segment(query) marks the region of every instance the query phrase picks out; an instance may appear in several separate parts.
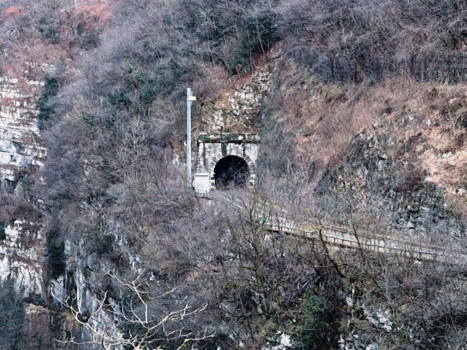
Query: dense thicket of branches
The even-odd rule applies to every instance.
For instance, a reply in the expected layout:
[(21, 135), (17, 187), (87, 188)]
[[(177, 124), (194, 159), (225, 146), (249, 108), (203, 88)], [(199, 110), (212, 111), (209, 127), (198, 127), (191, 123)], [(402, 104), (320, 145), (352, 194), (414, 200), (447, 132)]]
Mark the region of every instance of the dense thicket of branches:
[(289, 5), (288, 24), (283, 33), (287, 38), (288, 52), (299, 61), (308, 66), (318, 75), (327, 80), (357, 82), (367, 79), (377, 80), (386, 74), (409, 74), (420, 80), (438, 79), (442, 81), (463, 81), (465, 77), (464, 63), (465, 35), (465, 17), (466, 5), (464, 1), (382, 1), (376, 2), (364, 1), (326, 1), (294, 3)]
[[(251, 215), (239, 215), (220, 205), (205, 206), (184, 189), (184, 179), (172, 153), (184, 140), (185, 89), (190, 83), (200, 100), (217, 94), (213, 67), (220, 67), (228, 77), (254, 70), (255, 60), (281, 40), (283, 52), (278, 67), (292, 66), (325, 82), (368, 86), (391, 75), (409, 75), (417, 80), (464, 81), (466, 77), (464, 54), (467, 41), (466, 2), (458, 0), (293, 0), (125, 0), (114, 6), (109, 22), (93, 17), (91, 23), (75, 13), (76, 1), (0, 1), (0, 11), (13, 6), (24, 6), (24, 14), (3, 20), (0, 35), (3, 50), (19, 53), (22, 41), (38, 39), (52, 50), (64, 51), (73, 63), (56, 62), (56, 69), (47, 78), (48, 86), (40, 100), (42, 134), (49, 151), (47, 163), (42, 173), (46, 184), (35, 187), (36, 196), (46, 199), (44, 207), (54, 225), (49, 231), (52, 250), (48, 255), (52, 277), (59, 277), (64, 271), (63, 239), (81, 246), (86, 253), (91, 288), (123, 306), (129, 298), (98, 273), (103, 265), (125, 276), (133, 264), (143, 268), (156, 296), (181, 284), (172, 301), (151, 304), (157, 318), (179, 308), (184, 301), (197, 308), (207, 304), (208, 315), (186, 323), (194, 335), (214, 327), (215, 339), (199, 346), (232, 346), (242, 340), (248, 349), (258, 348), (267, 340), (274, 340), (278, 330), (291, 331), (303, 349), (336, 347), (339, 333), (366, 332), (369, 342), (409, 348), (442, 349), (445, 343), (462, 344), (465, 324), (464, 271), (448, 268), (449, 277), (440, 277), (432, 265), (405, 264), (372, 253), (338, 254), (341, 260), (333, 260), (322, 246), (271, 236), (255, 221), (254, 208), (276, 198), (278, 183), (270, 182), (245, 205)], [(345, 307), (346, 291), (352, 290), (373, 304), (388, 307), (399, 323), (392, 334), (365, 327), (353, 318), (355, 312)], [(263, 153), (263, 166), (280, 176), (292, 174), (296, 165), (283, 160), (294, 146), (286, 131), (269, 119), (262, 125), (271, 150)], [(282, 189), (288, 200), (278, 194), (277, 202), (298, 215), (308, 203), (296, 201), (299, 196), (310, 196), (289, 180)], [(295, 182), (300, 183), (310, 177), (308, 172)], [(133, 252), (141, 258), (136, 265)]]
[[(381, 79), (386, 74), (411, 74), (420, 79), (432, 78), (452, 81), (463, 80), (463, 59), (457, 62), (453, 57), (461, 57), (463, 50), (464, 3), (459, 1), (432, 2), (426, 1), (316, 1), (273, 2), (269, 1), (165, 1), (123, 1), (114, 14), (113, 22), (100, 35), (100, 45), (84, 54), (77, 62), (81, 74), (72, 78), (60, 70), (56, 73), (61, 87), (60, 96), (49, 101), (49, 116), (44, 124), (50, 151), (47, 169), (50, 198), (59, 198), (61, 203), (89, 198), (111, 201), (111, 195), (105, 194), (109, 186), (146, 178), (159, 181), (162, 177), (157, 173), (166, 167), (155, 165), (165, 160), (168, 143), (183, 140), (184, 87), (189, 83), (195, 86), (201, 98), (213, 92), (208, 73), (212, 64), (220, 64), (232, 75), (251, 68), (255, 55), (262, 53), (278, 40), (284, 40), (286, 57), (297, 61), (303, 69), (309, 68), (317, 76), (327, 81), (356, 82)], [(56, 9), (44, 15), (47, 21), (66, 21)], [(83, 181), (85, 173), (89, 175), (87, 181)]]

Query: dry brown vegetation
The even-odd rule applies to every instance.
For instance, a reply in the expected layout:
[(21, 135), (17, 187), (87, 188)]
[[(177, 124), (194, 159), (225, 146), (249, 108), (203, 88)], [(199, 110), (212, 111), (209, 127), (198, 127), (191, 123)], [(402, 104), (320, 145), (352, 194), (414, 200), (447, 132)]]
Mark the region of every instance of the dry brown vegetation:
[[(431, 201), (426, 210), (439, 212), (437, 231), (449, 220), (462, 227), (454, 211), (463, 211), (465, 144), (466, 113), (463, 58), (465, 47), (465, 3), (461, 1), (359, 1), (139, 0), (120, 2), (42, 2), (0, 2), (2, 51), (7, 52), (1, 67), (6, 75), (20, 74), (22, 61), (54, 63), (43, 97), (41, 128), (50, 155), (38, 179), (43, 176), (46, 185), (36, 186), (19, 204), (38, 197), (44, 198), (43, 214), (49, 218), (48, 242), (50, 275), (57, 278), (63, 275), (70, 294), (66, 305), (77, 306), (73, 274), (82, 268), (90, 291), (101, 298), (103, 308), (128, 310), (132, 298), (110, 280), (108, 270), (130, 279), (138, 268), (144, 269), (144, 285), (155, 295), (179, 286), (172, 299), (153, 302), (154, 318), (180, 309), (179, 304), (209, 305), (205, 312), (185, 324), (196, 338), (208, 327), (216, 332), (215, 338), (198, 343), (200, 348), (237, 348), (240, 341), (249, 349), (259, 349), (281, 331), (290, 333), (299, 349), (337, 349), (340, 336), (361, 335), (363, 347), (378, 344), (383, 348), (430, 349), (461, 348), (465, 342), (465, 272), (462, 266), (420, 262), (356, 250), (351, 252), (268, 232), (256, 213), (258, 208), (271, 207), (268, 217), (287, 214), (301, 219), (327, 212), (338, 221), (382, 231), (399, 220), (398, 234), (406, 234), (407, 222), (425, 215), (416, 210), (417, 190)], [(259, 186), (254, 194), (239, 193), (247, 211), (237, 212), (231, 206), (197, 197), (185, 190), (182, 167), (173, 162), (184, 141), (184, 89), (191, 84), (202, 106), (195, 110), (194, 123), (201, 132), (210, 106), (220, 104), (250, 79), (252, 72), (265, 66), (273, 72), (272, 85), (252, 118), (261, 127), (262, 145)], [(395, 327), (390, 332), (369, 322), (361, 306), (350, 307), (347, 296), (374, 309), (386, 311)], [(179, 347), (185, 339), (170, 339), (163, 335), (147, 346)], [(22, 207), (5, 195), (1, 213), (2, 219)], [(144, 335), (144, 328), (127, 328), (121, 319), (116, 321), (125, 336)], [(399, 205), (403, 209), (397, 219), (383, 215)], [(464, 230), (459, 229), (455, 242), (465, 246)], [(389, 172), (378, 177), (380, 160)], [(455, 210), (443, 210), (446, 199)], [(71, 246), (65, 258), (64, 240)], [(384, 191), (384, 203), (378, 191)]]
[[(420, 137), (425, 141), (417, 143), (416, 149), (408, 149), (407, 157), (417, 155), (417, 161), (427, 173), (427, 181), (435, 182), (443, 186), (461, 185), (462, 172), (457, 165), (463, 163), (465, 130), (462, 125), (466, 88), (462, 85), (457, 86), (441, 85), (434, 83), (420, 83), (408, 77), (389, 77), (378, 83), (367, 86), (348, 86), (315, 82), (313, 76), (303, 77), (303, 72), (301, 77), (282, 75), (281, 88), (273, 98), (278, 98), (278, 102), (273, 101), (278, 122), (283, 123), (283, 131), (295, 139), (295, 147), (292, 162), (298, 164), (319, 161), (322, 170), (331, 162), (338, 158), (350, 140), (363, 129), (374, 129), (374, 135), (389, 133), (401, 143), (409, 145), (413, 137)], [(414, 124), (407, 127), (398, 127), (398, 122), (404, 125), (404, 120), (410, 116), (419, 117)], [(294, 74), (295, 70), (289, 68), (289, 74)], [(451, 194), (455, 189), (449, 188)]]

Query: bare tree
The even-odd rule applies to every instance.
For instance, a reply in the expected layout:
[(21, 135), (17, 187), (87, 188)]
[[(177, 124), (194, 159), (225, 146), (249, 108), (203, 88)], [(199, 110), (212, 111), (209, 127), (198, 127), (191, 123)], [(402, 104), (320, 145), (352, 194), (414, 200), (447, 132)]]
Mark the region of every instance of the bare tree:
[(107, 292), (102, 292), (94, 309), (89, 311), (82, 311), (78, 304), (80, 301), (67, 299), (63, 300), (52, 292), (54, 298), (70, 312), (74, 319), (93, 339), (86, 341), (80, 341), (74, 338), (57, 341), (68, 343), (68, 342), (80, 345), (100, 345), (106, 350), (118, 349), (122, 347), (130, 347), (136, 350), (163, 349), (165, 344), (171, 343), (176, 345), (178, 350), (184, 348), (191, 343), (212, 338), (214, 334), (206, 328), (201, 334), (196, 334), (183, 326), (184, 321), (206, 310), (207, 304), (197, 308), (192, 308), (189, 304), (173, 305), (171, 311), (161, 317), (156, 316), (155, 301), (168, 298), (177, 288), (171, 289), (160, 295), (152, 296), (149, 283), (143, 281), (141, 275), (130, 281), (123, 281), (115, 276), (111, 276), (126, 293), (130, 293), (126, 303), (120, 304), (110, 298)]

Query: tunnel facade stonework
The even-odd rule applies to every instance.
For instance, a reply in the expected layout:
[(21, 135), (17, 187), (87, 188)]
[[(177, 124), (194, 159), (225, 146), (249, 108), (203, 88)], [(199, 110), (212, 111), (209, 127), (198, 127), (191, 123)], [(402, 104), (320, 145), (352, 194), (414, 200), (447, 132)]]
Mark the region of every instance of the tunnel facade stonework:
[(247, 186), (254, 186), (256, 182), (256, 163), (258, 156), (258, 150), (260, 139), (257, 134), (246, 134), (223, 133), (219, 134), (200, 134), (197, 140), (197, 154), (195, 164), (195, 170), (193, 180), (193, 186), (198, 193), (206, 193), (216, 188), (215, 172), (215, 168), (220, 160), (228, 156), (234, 156), (242, 158), (248, 164), (248, 169), (249, 177), (247, 181)]

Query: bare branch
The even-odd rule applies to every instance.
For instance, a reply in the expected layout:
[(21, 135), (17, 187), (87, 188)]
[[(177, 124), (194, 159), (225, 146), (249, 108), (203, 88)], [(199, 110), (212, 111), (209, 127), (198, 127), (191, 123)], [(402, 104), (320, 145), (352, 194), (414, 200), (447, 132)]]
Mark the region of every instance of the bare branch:
[[(137, 276), (134, 280), (126, 282), (112, 275), (114, 279), (118, 281), (121, 286), (129, 290), (137, 301), (138, 305), (131, 304), (126, 309), (124, 305), (108, 310), (104, 306), (108, 297), (107, 292), (103, 292), (96, 309), (91, 311), (89, 317), (82, 319), (82, 313), (73, 304), (73, 300), (68, 299), (64, 300), (58, 297), (52, 289), (51, 293), (54, 298), (71, 313), (75, 321), (92, 336), (92, 340), (87, 342), (79, 342), (74, 338), (67, 340), (56, 340), (62, 343), (72, 343), (80, 345), (98, 344), (109, 350), (118, 346), (129, 346), (135, 349), (145, 350), (153, 349), (155, 342), (160, 341), (169, 342), (173, 341), (182, 342), (178, 349), (180, 349), (191, 342), (212, 338), (214, 334), (205, 329), (202, 335), (196, 337), (191, 331), (187, 332), (182, 325), (173, 330), (177, 323), (206, 310), (207, 304), (193, 310), (189, 304), (185, 304), (182, 308), (177, 308), (158, 319), (151, 314), (151, 302), (173, 293), (178, 288), (174, 288), (156, 297), (151, 297), (149, 292), (143, 288), (143, 284), (139, 282), (141, 275)], [(137, 331), (129, 330), (126, 336), (119, 330), (130, 325), (137, 327)], [(109, 316), (113, 317), (115, 323), (106, 321)]]

